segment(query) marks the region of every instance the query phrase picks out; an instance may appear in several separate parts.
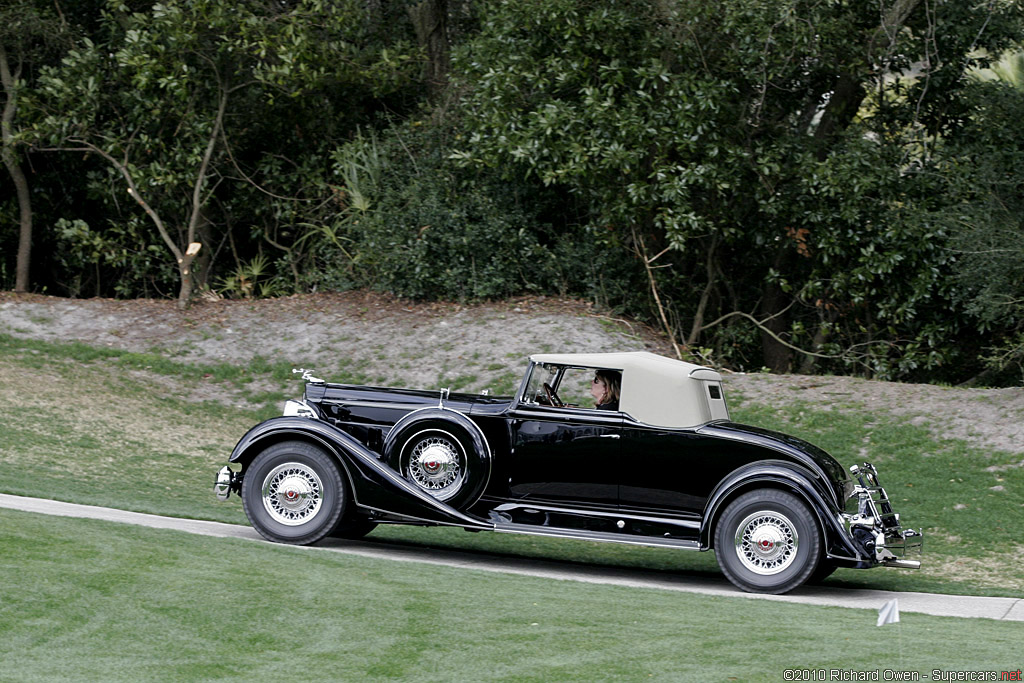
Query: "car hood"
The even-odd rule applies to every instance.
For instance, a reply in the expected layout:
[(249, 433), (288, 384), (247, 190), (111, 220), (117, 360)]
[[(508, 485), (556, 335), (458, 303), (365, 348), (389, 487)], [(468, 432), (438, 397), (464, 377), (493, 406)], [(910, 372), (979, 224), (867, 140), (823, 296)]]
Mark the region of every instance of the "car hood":
[[(306, 384), (305, 400), (315, 403), (327, 402), (342, 403), (372, 403), (378, 405), (389, 405), (413, 409), (419, 407), (436, 406), (442, 402), (441, 390), (416, 390), (400, 388), (390, 388), (330, 383)], [(452, 392), (443, 398), (443, 402), (445, 406), (464, 413), (489, 412), (500, 412), (508, 407), (511, 398)]]

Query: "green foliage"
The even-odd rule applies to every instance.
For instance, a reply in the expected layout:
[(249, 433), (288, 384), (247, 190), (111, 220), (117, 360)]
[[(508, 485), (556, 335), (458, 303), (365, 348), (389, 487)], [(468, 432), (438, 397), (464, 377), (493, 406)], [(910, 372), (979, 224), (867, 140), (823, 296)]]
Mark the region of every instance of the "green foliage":
[[(908, 159), (907, 143), (919, 134), (911, 123), (914, 112), (925, 108), (938, 126), (931, 88), (958, 62), (954, 47), (969, 39), (1003, 41), (1006, 23), (1020, 12), (1008, 7), (973, 13), (951, 11), (930, 19), (955, 34), (948, 62), (913, 88), (919, 99), (866, 98), (879, 61), (891, 69), (909, 66), (904, 55), (933, 49), (919, 26), (889, 33), (894, 43), (878, 46), (878, 16), (857, 3), (702, 4), (498, 2), (479, 34), (455, 55), (463, 82), (467, 133), (452, 157), (468, 168), (500, 168), (508, 178), (534, 178), (581, 200), (588, 225), (612, 230), (618, 243), (646, 259), (663, 252), (652, 273), (680, 336), (712, 348), (720, 361), (743, 367), (761, 367), (761, 345), (777, 347), (775, 369), (796, 369), (792, 351), (765, 335), (744, 336), (735, 329), (757, 316), (793, 344), (831, 357), (817, 362), (820, 368), (865, 372), (884, 377), (910, 377), (951, 364), (956, 349), (949, 342), (964, 330), (950, 310), (948, 231), (922, 218), (922, 201), (935, 187), (912, 171), (932, 159)], [(954, 96), (961, 86), (949, 82), (943, 96)], [(1002, 27), (991, 33), (980, 30), (990, 23)], [(869, 62), (864, 53), (885, 47)], [(867, 102), (863, 117), (853, 116)]]
[(335, 193), (337, 211), (326, 223), (312, 228), (308, 235), (317, 243), (318, 257), (324, 262), (323, 275), (327, 280), (377, 288), (410, 298), (459, 300), (502, 297), (524, 291), (545, 289), (544, 279), (552, 274), (553, 255), (540, 246), (537, 223), (525, 201), (500, 183), (478, 177), (470, 178), (444, 158), (446, 150), (440, 137), (415, 122), (411, 125), (391, 127), (380, 142), (374, 137), (359, 137), (332, 154), (334, 177), (342, 181)]
[(232, 298), (265, 298), (282, 294), (280, 287), (270, 277), (269, 262), (263, 254), (258, 254), (255, 258), (241, 265), (231, 274), (219, 281), (217, 289), (219, 294)]
[(957, 136), (945, 143), (940, 188), (950, 200), (934, 211), (932, 219), (951, 235), (953, 296), (977, 322), (979, 330), (988, 333), (989, 349), (983, 356), (990, 368), (997, 371), (1014, 368), (1013, 380), (1018, 381), (1024, 371), (1024, 184), (1024, 144), (1019, 135), (1010, 134), (1024, 117), (1024, 84), (1020, 77), (1024, 51), (1009, 54), (990, 71), (973, 80), (966, 92), (970, 115)]
[[(61, 270), (70, 274), (70, 280), (64, 284), (72, 297), (102, 292), (106, 287), (122, 297), (129, 297), (138, 292), (140, 274), (150, 281), (141, 285), (144, 293), (153, 286), (158, 291), (170, 292), (173, 288), (174, 270), (163, 256), (160, 246), (154, 243), (146, 227), (138, 219), (109, 225), (106, 230), (94, 230), (82, 219), (70, 220), (61, 217), (55, 222), (53, 235), (57, 248), (55, 260)], [(86, 290), (86, 280), (91, 277), (95, 291)], [(104, 272), (106, 281), (94, 273)]]
[[(57, 149), (93, 151), (104, 157), (96, 166), (106, 170), (88, 175), (92, 194), (103, 197), (117, 221), (89, 221), (91, 225), (115, 225), (138, 217), (143, 250), (154, 244), (183, 252), (192, 240), (204, 244), (207, 252), (234, 235), (218, 234), (217, 227), (243, 221), (256, 225), (254, 232), (274, 244), (286, 215), (313, 198), (293, 189), (311, 180), (309, 174), (297, 174), (280, 150), (294, 137), (301, 139), (314, 112), (321, 117), (323, 104), (338, 111), (362, 98), (383, 97), (408, 79), (412, 61), (400, 38), (391, 42), (391, 51), (370, 38), (367, 15), (360, 3), (301, 2), (286, 11), (260, 2), (167, 2), (139, 12), (116, 0), (110, 0), (105, 7), (103, 31), (68, 51), (60, 67), (46, 70), (32, 104), (37, 114), (36, 141)], [(142, 263), (127, 274), (136, 290), (153, 275)], [(122, 206), (126, 182), (135, 182), (133, 196), (146, 212)], [(275, 205), (249, 209), (253, 193), (275, 199)], [(274, 129), (274, 124), (292, 127), (284, 136)], [(275, 192), (283, 174), (287, 193)], [(236, 271), (245, 257), (257, 254), (236, 254)], [(311, 191), (324, 189), (314, 176)], [(267, 136), (277, 136), (276, 144), (266, 145)], [(300, 107), (304, 97), (310, 100), (307, 110)]]
[[(171, 1), (140, 4), (109, 0), (72, 4), (59, 19), (45, 1), (18, 0), (0, 37), (35, 59), (31, 81), (22, 85), (16, 143), (93, 151), (31, 156), (37, 221), (37, 286), (75, 295), (166, 295), (178, 276), (172, 252), (198, 240), (197, 283), (242, 296), (367, 286), (415, 298), (494, 298), (527, 291), (580, 296), (670, 330), (688, 354), (739, 368), (862, 373), (886, 378), (964, 380), (981, 370), (984, 356), (1015, 364), (1021, 322), (1019, 105), (1007, 85), (1019, 81), (1019, 67), (990, 58), (1019, 43), (1024, 17), (1021, 3), (832, 2), (739, 0), (727, 3), (549, 0), (448, 5), (452, 86), (430, 101), (419, 71), (423, 59), (405, 3)], [(0, 185), (0, 277), (10, 280), (14, 239), (11, 189)], [(64, 37), (80, 36), (70, 49), (35, 29), (58, 22)], [(153, 214), (146, 213), (125, 191), (126, 173)], [(160, 216), (168, 234), (159, 235), (152, 215)]]

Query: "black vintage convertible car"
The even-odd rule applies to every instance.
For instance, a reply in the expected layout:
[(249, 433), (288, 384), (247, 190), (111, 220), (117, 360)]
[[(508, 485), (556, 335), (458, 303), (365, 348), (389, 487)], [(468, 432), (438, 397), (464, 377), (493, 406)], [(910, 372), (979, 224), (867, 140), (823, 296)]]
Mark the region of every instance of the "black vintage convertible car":
[[(519, 390), (511, 398), (330, 384), (307, 373), (304, 401), (288, 401), (283, 415), (255, 426), (239, 441), (229, 460), (241, 469), (221, 468), (214, 489), (221, 501), (238, 492), (250, 522), (267, 540), (308, 545), (329, 536), (357, 538), (381, 524), (453, 525), (465, 528), (716, 552), (719, 565), (730, 581), (745, 591), (782, 593), (829, 574), (837, 567), (920, 567), (920, 561), (904, 559), (909, 551), (920, 552), (922, 535), (902, 526), (871, 464), (843, 469), (831, 455), (799, 438), (731, 422), (719, 372), (644, 352), (595, 354), (544, 354), (532, 356)], [(591, 388), (605, 377), (614, 377), (619, 402), (595, 408)]]

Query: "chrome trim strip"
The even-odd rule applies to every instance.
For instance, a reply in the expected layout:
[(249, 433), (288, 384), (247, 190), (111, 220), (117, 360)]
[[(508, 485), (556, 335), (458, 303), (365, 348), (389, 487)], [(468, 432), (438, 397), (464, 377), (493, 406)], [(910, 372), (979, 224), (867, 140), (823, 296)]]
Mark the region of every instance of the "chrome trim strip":
[(606, 542), (651, 547), (669, 547), (701, 551), (700, 543), (694, 540), (668, 539), (661, 537), (648, 537), (558, 528), (533, 527), (526, 525), (507, 524), (494, 526), (494, 531), (502, 533), (509, 533), (550, 537), (570, 538), (600, 542)]
[(347, 405), (370, 408), (379, 408), (409, 410), (415, 410), (425, 408), (438, 408), (433, 404), (425, 404), (421, 402), (411, 403), (365, 401), (357, 399), (348, 399), (344, 400), (336, 399), (323, 399), (321, 403), (332, 405), (345, 406)]
[(622, 513), (621, 511), (609, 512), (577, 509), (553, 506), (521, 503), (506, 503), (493, 508), (493, 512), (506, 512), (514, 510), (529, 510), (586, 516), (623, 519), (636, 521), (665, 524), (690, 529), (700, 529), (700, 521), (683, 520)]
[(566, 415), (571, 415), (576, 421), (611, 426), (621, 426), (623, 421), (621, 413), (610, 413), (610, 411), (601, 411), (582, 409), (586, 413), (574, 412), (579, 409), (567, 408), (552, 408), (552, 410), (566, 411), (561, 414), (555, 414), (548, 412), (537, 412), (517, 406), (509, 416), (516, 419), (546, 419), (553, 420), (564, 419)]
[[(387, 516), (404, 520), (411, 520), (423, 523), (428, 526), (452, 526), (464, 528), (471, 528), (483, 530), (493, 530), (493, 525), (482, 521), (473, 525), (469, 525), (465, 523), (446, 521), (439, 521), (417, 516), (398, 513), (382, 508), (369, 505), (357, 504), (360, 509), (369, 510)], [(374, 520), (382, 524), (406, 523), (383, 518)]]

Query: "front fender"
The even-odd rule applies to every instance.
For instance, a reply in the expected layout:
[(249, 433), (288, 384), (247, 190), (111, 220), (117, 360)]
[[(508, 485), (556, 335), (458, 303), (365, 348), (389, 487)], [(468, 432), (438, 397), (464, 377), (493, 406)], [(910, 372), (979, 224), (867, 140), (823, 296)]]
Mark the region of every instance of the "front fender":
[(823, 492), (819, 477), (809, 470), (791, 462), (768, 460), (750, 464), (736, 470), (723, 479), (709, 498), (705, 506), (700, 533), (701, 546), (706, 548), (711, 546), (715, 524), (726, 505), (740, 493), (757, 488), (781, 488), (796, 494), (806, 502), (816, 516), (825, 535), (825, 545), (830, 558), (860, 562), (861, 554), (849, 536), (840, 518), (841, 511), (836, 508), (828, 492)]
[(351, 488), (356, 503), (359, 507), (414, 520), (476, 528), (489, 528), (493, 526), (481, 520), (467, 515), (437, 500), (407, 481), (380, 460), (379, 456), (347, 433), (324, 421), (302, 417), (277, 417), (256, 425), (244, 435), (232, 451), (229, 462), (243, 464), (242, 477), (252, 460), (265, 448), (278, 442), (295, 439), (314, 443), (322, 447), (337, 460)]

